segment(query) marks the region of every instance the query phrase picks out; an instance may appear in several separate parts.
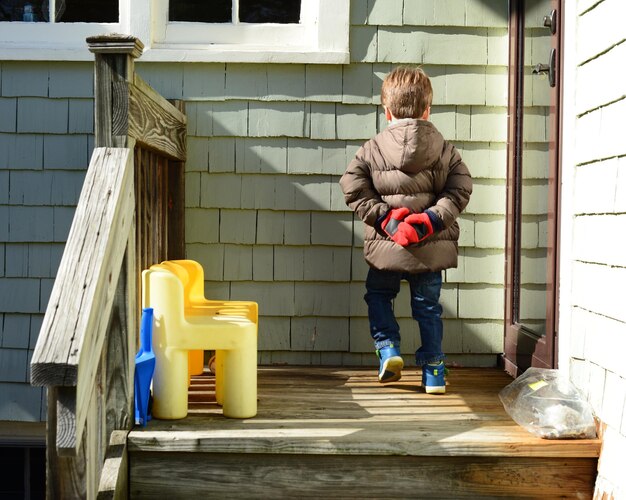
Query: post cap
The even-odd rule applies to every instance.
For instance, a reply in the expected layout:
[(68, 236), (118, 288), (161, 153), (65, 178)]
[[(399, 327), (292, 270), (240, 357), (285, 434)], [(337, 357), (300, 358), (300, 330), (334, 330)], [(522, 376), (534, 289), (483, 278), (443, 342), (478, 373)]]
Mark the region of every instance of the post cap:
[(95, 53), (106, 53), (129, 54), (134, 58), (140, 57), (143, 51), (144, 45), (139, 39), (131, 35), (127, 35), (112, 33), (87, 37), (86, 40), (90, 52)]

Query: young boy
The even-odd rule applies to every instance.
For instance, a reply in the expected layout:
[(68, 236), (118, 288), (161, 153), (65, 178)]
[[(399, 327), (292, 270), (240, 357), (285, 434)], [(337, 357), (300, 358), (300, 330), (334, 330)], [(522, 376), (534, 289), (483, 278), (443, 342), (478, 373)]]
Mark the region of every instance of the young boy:
[(417, 365), (422, 367), (422, 383), (427, 393), (445, 393), (442, 311), (439, 301), (443, 270), (457, 266), (459, 228), (456, 219), (468, 203), (472, 189), (471, 177), (457, 150), (445, 140), (429, 119), (433, 93), (429, 78), (420, 68), (398, 67), (388, 74), (382, 85), (381, 99), (389, 126), (361, 147), (340, 180), (346, 203), (365, 223), (364, 257), (370, 267), (367, 278), (365, 300), (368, 306), (370, 331), (380, 363), (378, 376), (381, 384), (400, 380), (403, 363), (400, 348), (400, 330), (394, 315), (392, 303), (399, 291), (401, 279), (407, 280), (410, 287), (412, 316), (419, 323), (421, 346), (415, 353)]

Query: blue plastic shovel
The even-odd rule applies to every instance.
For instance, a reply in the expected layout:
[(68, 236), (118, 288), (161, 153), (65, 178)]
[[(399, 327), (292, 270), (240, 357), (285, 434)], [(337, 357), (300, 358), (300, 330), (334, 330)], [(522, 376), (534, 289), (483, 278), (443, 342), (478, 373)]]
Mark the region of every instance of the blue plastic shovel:
[(152, 340), (153, 308), (143, 308), (142, 315), (140, 335), (140, 348), (135, 358), (134, 390), (135, 392), (135, 424), (145, 426), (151, 418), (149, 414), (150, 387), (155, 367), (155, 356), (152, 349)]

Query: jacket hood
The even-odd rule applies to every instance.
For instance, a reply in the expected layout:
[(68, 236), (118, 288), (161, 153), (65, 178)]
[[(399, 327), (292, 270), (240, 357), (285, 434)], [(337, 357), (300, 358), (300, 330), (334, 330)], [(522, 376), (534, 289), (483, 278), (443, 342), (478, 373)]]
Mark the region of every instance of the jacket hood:
[(419, 119), (409, 119), (393, 123), (385, 130), (378, 135), (375, 142), (389, 165), (399, 169), (403, 172), (415, 174), (427, 168), (440, 158), (444, 143), (444, 138), (431, 122)]

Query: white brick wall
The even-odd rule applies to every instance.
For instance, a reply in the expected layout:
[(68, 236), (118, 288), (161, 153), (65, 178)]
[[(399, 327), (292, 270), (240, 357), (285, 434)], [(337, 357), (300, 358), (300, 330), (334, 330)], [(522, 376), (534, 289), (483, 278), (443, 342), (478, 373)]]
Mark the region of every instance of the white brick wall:
[(626, 447), (626, 439), (623, 427), (622, 432), (618, 432), (615, 428), (609, 426), (604, 436), (602, 453), (599, 464), (598, 473), (599, 480), (596, 489), (613, 495), (611, 497), (617, 499), (626, 497), (626, 478), (623, 467), (623, 454)]
[(602, 366), (607, 370), (616, 374), (626, 379), (626, 367), (622, 361), (624, 349), (626, 349), (626, 335), (624, 335), (624, 323), (577, 306), (573, 311), (574, 319), (572, 333), (578, 348), (572, 351), (572, 355), (579, 359), (585, 359)]
[(576, 217), (574, 224), (574, 258), (579, 261), (590, 263), (599, 263), (605, 266), (614, 266), (626, 269), (626, 252), (623, 245), (626, 240), (626, 236), (621, 232), (621, 228), (626, 229), (626, 214), (606, 215), (581, 215)]
[(626, 369), (622, 360), (626, 347), (626, 318), (622, 288), (626, 273), (626, 261), (623, 250), (626, 231), (626, 191), (624, 187), (624, 158), (626, 147), (621, 130), (626, 104), (626, 82), (623, 64), (626, 37), (622, 28), (622, 19), (626, 13), (626, 3), (619, 0), (579, 0), (577, 5), (571, 4), (565, 14), (567, 26), (578, 28), (568, 39), (565, 73), (567, 80), (576, 83), (566, 91), (564, 103), (563, 152), (562, 242), (560, 331), (562, 351), (560, 358), (562, 367), (591, 403), (597, 416), (606, 424), (596, 486), (596, 497), (626, 498), (626, 483), (623, 464), (623, 452), (626, 447)]
[(578, 18), (578, 26), (577, 39), (578, 43), (576, 48), (577, 60), (579, 64), (591, 59), (624, 41), (624, 35), (622, 21), (626, 16), (626, 4), (620, 0), (606, 0), (598, 3), (597, 7), (586, 12)]
[(574, 287), (572, 291), (573, 303), (575, 305), (619, 321), (626, 323), (626, 309), (624, 305), (624, 297), (622, 293), (621, 284), (626, 282), (626, 267), (613, 267), (602, 264), (593, 264), (576, 261), (573, 264), (573, 275)]
[[(597, 213), (602, 214), (611, 213), (615, 210), (619, 210), (618, 205), (621, 198), (618, 194), (620, 165), (626, 163), (622, 160), (615, 158), (611, 158), (606, 160), (577, 166), (574, 182), (574, 191), (576, 195), (574, 199), (574, 209), (576, 214), (590, 214)], [(626, 175), (622, 176), (626, 180)], [(626, 194), (625, 190), (622, 194)]]
[(602, 57), (594, 59), (579, 68), (577, 75), (577, 88), (593, 88), (594, 92), (586, 92), (578, 94), (576, 111), (580, 113), (600, 107), (623, 97), (623, 88), (615, 82), (626, 79), (626, 70), (622, 63), (626, 58), (626, 45), (622, 44), (610, 48)]

